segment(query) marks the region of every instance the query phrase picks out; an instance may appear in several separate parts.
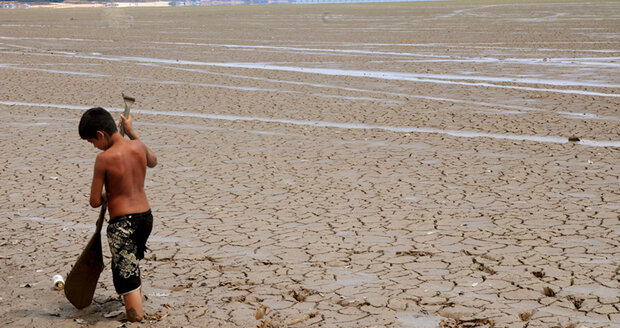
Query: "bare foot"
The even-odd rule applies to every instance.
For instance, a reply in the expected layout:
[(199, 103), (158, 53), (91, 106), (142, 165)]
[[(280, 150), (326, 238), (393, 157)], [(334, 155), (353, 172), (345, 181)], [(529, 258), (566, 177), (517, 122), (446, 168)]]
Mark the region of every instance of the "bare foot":
[(138, 322), (143, 320), (143, 317), (137, 314), (136, 310), (134, 309), (128, 309), (127, 312), (127, 319), (131, 322)]

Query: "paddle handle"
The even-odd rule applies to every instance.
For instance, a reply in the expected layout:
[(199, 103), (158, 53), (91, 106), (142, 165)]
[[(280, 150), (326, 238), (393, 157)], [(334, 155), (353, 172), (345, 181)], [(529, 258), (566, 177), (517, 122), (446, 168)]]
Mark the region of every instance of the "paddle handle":
[(101, 206), (99, 217), (96, 223), (96, 232), (100, 232), (101, 231), (105, 216), (105, 215), (107, 208), (107, 201), (104, 201)]

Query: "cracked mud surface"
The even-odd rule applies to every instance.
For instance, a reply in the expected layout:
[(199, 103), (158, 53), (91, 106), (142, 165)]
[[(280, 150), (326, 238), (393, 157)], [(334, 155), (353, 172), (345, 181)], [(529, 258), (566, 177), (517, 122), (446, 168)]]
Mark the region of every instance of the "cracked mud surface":
[(620, 327), (620, 194), (619, 75), (618, 2), (521, 3), (451, 2), (342, 5), (179, 8), (0, 11), (0, 146), (3, 151), (0, 163), (0, 321), (5, 326), (76, 326), (117, 327), (123, 324), (122, 305), (113, 291), (107, 243), (103, 243), (106, 265), (92, 306), (77, 312), (60, 293), (51, 289), (54, 273), (65, 276), (93, 231), (98, 211), (88, 207), (88, 192), (96, 150), (78, 138), (77, 125), (82, 109), (99, 105), (119, 112), (122, 91), (135, 96), (136, 131), (159, 156), (159, 166), (148, 171), (146, 187), (156, 221), (142, 269), (149, 327)]

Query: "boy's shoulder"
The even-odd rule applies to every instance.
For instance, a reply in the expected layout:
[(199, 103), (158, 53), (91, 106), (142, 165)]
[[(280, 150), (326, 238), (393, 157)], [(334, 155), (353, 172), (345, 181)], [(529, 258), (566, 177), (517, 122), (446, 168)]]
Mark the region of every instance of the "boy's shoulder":
[(118, 156), (128, 151), (129, 149), (127, 145), (112, 145), (112, 146), (104, 150), (98, 154), (97, 159), (101, 159), (103, 160), (113, 158)]
[(114, 146), (107, 149), (101, 152), (97, 155), (96, 160), (97, 164), (104, 168), (117, 165), (119, 161), (123, 161), (123, 159), (126, 159), (146, 156), (144, 148), (144, 144), (139, 140), (127, 140), (123, 144)]
[(106, 164), (113, 156), (112, 151), (111, 153), (110, 149), (106, 149), (98, 154), (96, 158), (96, 162), (103, 164)]
[(144, 154), (144, 145), (141, 140), (137, 139), (135, 140), (126, 140), (121, 144), (112, 147), (101, 153), (104, 156), (110, 158), (115, 158), (121, 156), (126, 156), (130, 154), (137, 154), (135, 153)]

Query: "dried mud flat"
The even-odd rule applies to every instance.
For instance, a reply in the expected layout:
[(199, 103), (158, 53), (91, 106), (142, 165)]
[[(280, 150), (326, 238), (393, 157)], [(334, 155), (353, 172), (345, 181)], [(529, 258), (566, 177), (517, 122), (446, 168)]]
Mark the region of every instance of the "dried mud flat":
[[(3, 326), (192, 327), (620, 327), (619, 265), (620, 165), (620, 34), (618, 22), (619, 2), (492, 3), (478, 1), (341, 5), (0, 11), (0, 187), (0, 322)], [(157, 220), (143, 267), (146, 324), (127, 324), (111, 283), (108, 248), (103, 239), (106, 266), (92, 306), (77, 312), (60, 293), (51, 289), (53, 274), (66, 274), (91, 235), (98, 211), (88, 207), (89, 182), (96, 150), (78, 138), (77, 123), (83, 109), (99, 105), (119, 112), (122, 91), (136, 96), (135, 115), (140, 136), (158, 153), (160, 165), (148, 173), (146, 188)]]

